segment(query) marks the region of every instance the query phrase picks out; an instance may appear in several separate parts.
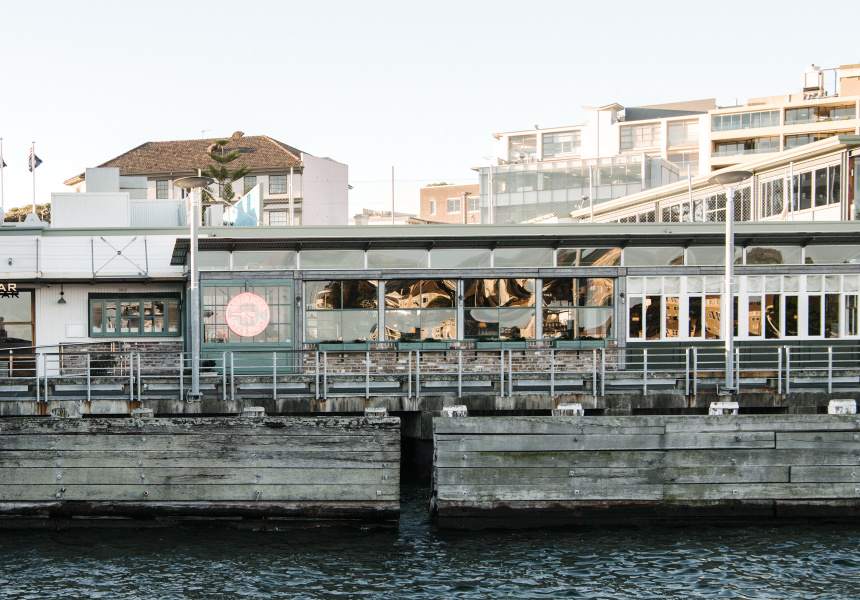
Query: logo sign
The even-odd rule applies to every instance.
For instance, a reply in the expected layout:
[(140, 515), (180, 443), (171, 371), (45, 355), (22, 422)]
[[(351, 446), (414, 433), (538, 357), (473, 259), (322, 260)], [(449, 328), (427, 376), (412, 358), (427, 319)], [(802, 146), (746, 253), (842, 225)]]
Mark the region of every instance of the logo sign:
[(225, 314), (226, 322), (230, 330), (242, 337), (252, 337), (263, 332), (269, 323), (270, 317), (270, 309), (264, 298), (254, 293), (246, 292), (238, 295), (231, 299), (226, 308)]
[(18, 292), (16, 283), (5, 283), (7, 284), (0, 283), (0, 298), (12, 297), (16, 298), (20, 297)]

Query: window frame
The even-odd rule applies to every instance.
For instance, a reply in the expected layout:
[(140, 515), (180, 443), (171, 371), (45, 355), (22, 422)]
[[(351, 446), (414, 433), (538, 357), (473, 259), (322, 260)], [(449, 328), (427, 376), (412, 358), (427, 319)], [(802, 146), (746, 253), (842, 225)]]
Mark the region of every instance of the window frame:
[[(180, 293), (163, 292), (165, 293), (123, 293), (119, 294), (101, 293), (92, 293), (88, 295), (87, 305), (88, 313), (88, 337), (95, 338), (141, 338), (164, 337), (181, 337), (183, 333), (183, 303)], [(138, 315), (137, 314), (138, 332), (122, 332), (120, 327), (115, 327), (114, 331), (108, 331), (105, 322), (108, 303), (114, 303), (117, 313), (115, 318), (120, 319), (119, 311), (123, 302), (139, 302)], [(145, 324), (146, 318), (143, 308), (145, 302), (160, 302), (164, 303), (163, 330), (159, 332), (146, 332)], [(94, 307), (97, 303), (101, 306), (102, 322), (102, 331), (94, 331)], [(169, 331), (171, 303), (176, 303), (177, 317), (177, 330), (173, 332)]]

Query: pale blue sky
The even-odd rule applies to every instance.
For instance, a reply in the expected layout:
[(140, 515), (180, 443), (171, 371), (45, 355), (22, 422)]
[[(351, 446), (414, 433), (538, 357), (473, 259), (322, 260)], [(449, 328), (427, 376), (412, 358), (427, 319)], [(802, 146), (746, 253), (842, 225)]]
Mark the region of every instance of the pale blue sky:
[(477, 181), (472, 168), (491, 152), (492, 132), (580, 123), (584, 118), (580, 106), (615, 102), (630, 106), (713, 97), (721, 104), (797, 91), (803, 69), (812, 62), (825, 68), (860, 62), (860, 50), (852, 29), (860, 14), (859, 6), (847, 1), (599, 2), (474, 1), (394, 2), (314, 1), (174, 2), (61, 1), (23, 2), (0, 0), (0, 136), (3, 142), (6, 207), (31, 203), (31, 181), (26, 162), (32, 139), (44, 163), (37, 171), (37, 202), (45, 202), (52, 191), (66, 191), (61, 181), (147, 141), (193, 138), (227, 136), (240, 129), (249, 135), (265, 134), (317, 156), (329, 156), (350, 166), (351, 213), (365, 207), (390, 208), (389, 174), (395, 165), (398, 208), (416, 210), (418, 186), (435, 181)]

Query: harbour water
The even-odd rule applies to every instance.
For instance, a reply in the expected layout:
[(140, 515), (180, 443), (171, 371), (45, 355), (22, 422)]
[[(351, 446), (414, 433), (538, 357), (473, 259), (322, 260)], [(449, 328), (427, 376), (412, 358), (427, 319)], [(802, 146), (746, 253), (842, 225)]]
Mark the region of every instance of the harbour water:
[(54, 531), (0, 531), (0, 598), (30, 599), (55, 598), (154, 599), (317, 598), (588, 598), (603, 599), (658, 598), (855, 599), (860, 597), (860, 525), (843, 523), (641, 524), (601, 528), (465, 532), (436, 531), (429, 523), (426, 508), (426, 484), (405, 484), (401, 525), (398, 531), (351, 528), (326, 528), (264, 532), (174, 527), (169, 529), (81, 529)]

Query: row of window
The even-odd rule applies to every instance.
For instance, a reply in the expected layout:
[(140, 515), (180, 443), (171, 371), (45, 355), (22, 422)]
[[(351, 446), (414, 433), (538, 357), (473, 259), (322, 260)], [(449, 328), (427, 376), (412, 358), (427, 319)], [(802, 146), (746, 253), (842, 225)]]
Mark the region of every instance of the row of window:
[[(447, 199), (447, 214), (456, 214), (461, 212), (462, 198), (460, 197)], [(467, 196), (467, 208), (468, 212), (480, 212), (480, 197), (474, 196)], [(430, 215), (436, 215), (437, 213), (436, 199), (431, 199), (429, 202)]]
[[(712, 115), (712, 131), (717, 132), (766, 127), (780, 126), (780, 110), (770, 110), (718, 115)], [(856, 118), (856, 109), (854, 105), (846, 105), (844, 106), (833, 106), (790, 108), (785, 110), (785, 125), (849, 119)]]
[(111, 298), (103, 298), (91, 296), (89, 300), (89, 331), (91, 337), (180, 336), (180, 302), (178, 298), (125, 297)]
[[(856, 337), (860, 334), (860, 301), (860, 275), (811, 275), (807, 276), (746, 276), (736, 278), (733, 296), (733, 335), (742, 339), (828, 338)], [(627, 335), (630, 340), (719, 339), (722, 335), (722, 289), (724, 278), (717, 276), (699, 277), (653, 277), (628, 279), (629, 302)]]
[[(396, 280), (385, 281), (347, 280), (309, 282), (305, 284), (307, 341), (342, 340), (457, 339), (460, 321), (465, 339), (534, 337), (576, 339), (586, 337), (603, 338), (612, 336), (612, 307), (614, 280), (610, 278), (555, 278), (542, 280), (530, 279)], [(537, 328), (537, 316), (541, 316), (540, 333)], [(384, 323), (384, 333), (380, 335), (380, 322)]]
[[(262, 251), (200, 252), (200, 269), (205, 270), (361, 269), (394, 268), (503, 268), (526, 267), (584, 267), (717, 265), (722, 264), (721, 246), (663, 247), (637, 247), (617, 248), (498, 248), (494, 250), (477, 248), (437, 249), (344, 250)], [(860, 262), (860, 246), (756, 246), (746, 247), (743, 259), (747, 265), (785, 264), (840, 264)], [(725, 195), (719, 195), (693, 201), (693, 211), (698, 221), (703, 214), (711, 221), (725, 220)], [(672, 214), (662, 216), (666, 220), (689, 220), (690, 204), (684, 203), (662, 209)], [(736, 219), (738, 210), (749, 211), (744, 202), (736, 201)]]
[[(269, 185), (268, 193), (272, 194), (284, 194), (288, 193), (288, 175), (271, 175), (268, 177)], [(169, 199), (170, 193), (171, 180), (158, 180), (156, 183), (156, 199)], [(243, 190), (242, 195), (246, 194), (258, 184), (257, 175), (246, 175), (243, 179)], [(294, 181), (300, 189), (301, 183), (301, 174), (293, 174)], [(219, 191), (223, 197), (223, 189)], [(300, 191), (296, 195), (301, 196)]]

